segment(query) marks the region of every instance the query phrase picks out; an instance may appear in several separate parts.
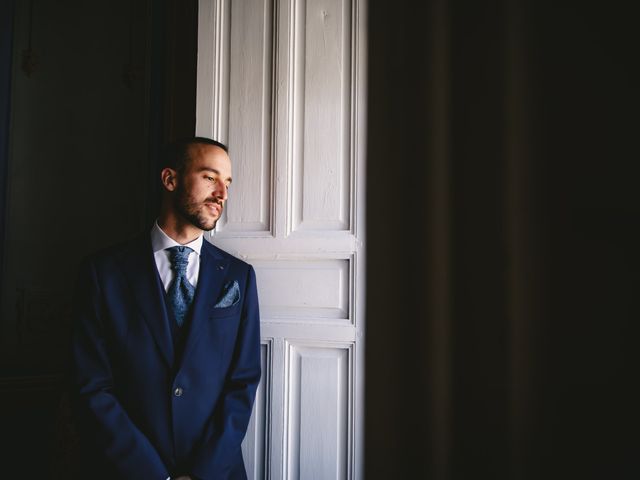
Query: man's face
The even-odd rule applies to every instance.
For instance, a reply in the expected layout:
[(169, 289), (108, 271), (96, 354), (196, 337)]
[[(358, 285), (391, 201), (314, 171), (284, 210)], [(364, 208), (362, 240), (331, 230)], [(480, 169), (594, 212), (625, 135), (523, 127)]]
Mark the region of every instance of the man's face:
[(204, 144), (195, 144), (189, 148), (190, 158), (185, 167), (183, 172), (177, 173), (177, 185), (173, 198), (173, 209), (182, 217), (201, 230), (209, 231), (213, 229), (221, 215), (227, 197), (227, 193), (231, 180), (231, 163), (227, 154), (223, 149), (216, 146)]

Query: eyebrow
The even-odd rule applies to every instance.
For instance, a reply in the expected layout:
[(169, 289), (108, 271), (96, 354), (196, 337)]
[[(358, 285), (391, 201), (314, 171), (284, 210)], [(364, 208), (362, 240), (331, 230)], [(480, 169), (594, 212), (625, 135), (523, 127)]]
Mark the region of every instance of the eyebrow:
[[(207, 167), (203, 167), (198, 171), (209, 171), (215, 173), (220, 176), (221, 174), (219, 170), (213, 168)], [(228, 181), (230, 183), (232, 183), (232, 179), (233, 178), (229, 177), (225, 180)]]

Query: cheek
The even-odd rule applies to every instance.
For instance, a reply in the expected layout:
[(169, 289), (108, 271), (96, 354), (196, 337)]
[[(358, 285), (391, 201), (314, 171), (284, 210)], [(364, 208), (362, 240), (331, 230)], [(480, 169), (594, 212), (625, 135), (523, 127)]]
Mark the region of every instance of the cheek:
[(199, 185), (197, 189), (194, 192), (196, 197), (202, 201), (211, 196), (212, 189), (211, 189), (209, 184), (202, 184), (204, 185)]
[(210, 195), (210, 189), (208, 189), (206, 184), (203, 184), (199, 182), (191, 182), (185, 186), (185, 197), (189, 199), (190, 203), (201, 202)]

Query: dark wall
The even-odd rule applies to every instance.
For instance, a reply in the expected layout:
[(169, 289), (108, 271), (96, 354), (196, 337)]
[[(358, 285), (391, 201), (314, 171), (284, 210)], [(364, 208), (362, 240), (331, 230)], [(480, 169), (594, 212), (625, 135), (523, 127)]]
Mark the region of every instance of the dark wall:
[(147, 2), (114, 2), (91, 6), (84, 2), (18, 2), (15, 15), (12, 99), (6, 205), (5, 267), (2, 278), (2, 364), (15, 369), (44, 371), (61, 368), (61, 336), (78, 260), (89, 252), (132, 234), (141, 227), (146, 199), (147, 125)]
[(13, 61), (4, 55), (2, 67), (12, 73), (9, 142), (2, 142), (8, 153), (7, 193), (1, 203), (5, 214), (0, 329), (0, 430), (2, 434), (0, 461), (5, 475), (18, 474), (23, 478), (86, 478), (86, 472), (76, 472), (76, 441), (65, 388), (70, 327), (69, 311), (77, 265), (87, 253), (126, 239), (150, 227), (157, 211), (157, 161), (163, 144), (179, 136), (193, 135), (195, 123), (195, 80), (197, 45), (197, 1), (144, 1), (87, 2), (77, 1), (53, 2), (17, 1), (13, 21)]
[(79, 259), (96, 249), (135, 233), (144, 223), (144, 207), (147, 201), (148, 75), (148, 25), (146, 1), (89, 3), (80, 1), (54, 2), (16, 1), (13, 41), (13, 63), (6, 66), (12, 75), (7, 191), (2, 205), (6, 213), (0, 325), (0, 429), (3, 433), (0, 460), (7, 475), (27, 478), (61, 478), (72, 472), (74, 439), (64, 391), (69, 332), (69, 308)]
[(64, 316), (79, 259), (96, 249), (130, 237), (149, 225), (156, 213), (157, 173), (159, 152), (166, 141), (193, 134), (195, 123), (195, 79), (197, 47), (197, 3), (141, 0), (95, 5), (81, 3), (18, 2), (13, 23), (13, 62), (6, 65), (12, 76), (9, 140), (2, 145), (8, 149), (7, 195), (3, 199), (6, 267), (2, 278), (2, 345), (0, 366), (59, 370), (58, 347), (49, 336), (60, 330), (54, 323)]
[(636, 390), (638, 319), (640, 208), (638, 187), (640, 81), (635, 49), (639, 40), (632, 9), (624, 4), (589, 6), (581, 2), (501, 1), (481, 2), (436, 0), (422, 3), (370, 4), (367, 281), (366, 478), (499, 479), (580, 478), (637, 478), (640, 473), (634, 446), (638, 423)]

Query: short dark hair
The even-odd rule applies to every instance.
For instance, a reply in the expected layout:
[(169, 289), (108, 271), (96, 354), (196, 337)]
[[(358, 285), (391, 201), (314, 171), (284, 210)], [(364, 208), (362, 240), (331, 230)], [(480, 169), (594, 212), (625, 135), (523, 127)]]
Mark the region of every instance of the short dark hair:
[(189, 147), (199, 144), (212, 145), (221, 148), (228, 153), (228, 147), (219, 141), (204, 137), (195, 136), (176, 140), (166, 146), (161, 168), (171, 168), (179, 172), (183, 171), (188, 160), (190, 160), (189, 153)]

